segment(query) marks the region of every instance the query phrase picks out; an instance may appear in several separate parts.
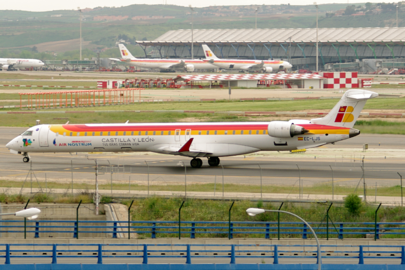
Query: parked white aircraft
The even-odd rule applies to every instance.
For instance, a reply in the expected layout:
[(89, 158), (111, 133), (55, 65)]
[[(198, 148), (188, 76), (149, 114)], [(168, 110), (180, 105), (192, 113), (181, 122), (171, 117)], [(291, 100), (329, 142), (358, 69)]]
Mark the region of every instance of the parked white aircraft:
[(122, 59), (111, 58), (109, 59), (119, 62), (124, 62), (136, 67), (145, 68), (171, 69), (179, 69), (184, 70), (188, 72), (191, 72), (197, 69), (213, 69), (217, 68), (211, 64), (206, 60), (192, 59), (161, 59), (135, 58), (123, 44), (118, 44)]
[(272, 72), (276, 72), (288, 69), (292, 67), (290, 63), (286, 61), (276, 60), (251, 60), (229, 59), (219, 59), (206, 44), (202, 45), (206, 59), (212, 64), (219, 68), (231, 70), (256, 71), (268, 72), (268, 73)]
[(0, 58), (0, 67), (3, 71), (8, 70), (12, 70), (18, 68), (29, 68), (31, 67), (36, 68), (41, 67), (45, 64), (40, 60), (36, 59), (28, 59), (10, 58)]
[(13, 154), (23, 154), (23, 162), (29, 162), (29, 153), (42, 152), (109, 152), (148, 151), (166, 154), (186, 156), (193, 158), (190, 163), (193, 168), (200, 168), (203, 163), (200, 157), (207, 157), (209, 166), (218, 166), (220, 162), (219, 157), (247, 154), (260, 151), (285, 151), (315, 147), (343, 140), (359, 135), (361, 131), (352, 128), (367, 100), (378, 96), (378, 94), (367, 90), (354, 89), (346, 91), (342, 98), (325, 117), (309, 120), (299, 120), (262, 122), (212, 123), (162, 123), (134, 124), (130, 123), (118, 124), (93, 124), (35, 125), (5, 145)]

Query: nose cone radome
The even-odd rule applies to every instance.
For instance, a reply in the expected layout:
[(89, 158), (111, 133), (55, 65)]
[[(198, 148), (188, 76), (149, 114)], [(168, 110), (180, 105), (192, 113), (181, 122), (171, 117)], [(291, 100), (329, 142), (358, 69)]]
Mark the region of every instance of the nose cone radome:
[(15, 138), (8, 143), (7, 142), (6, 146), (10, 151), (10, 149), (12, 150), (16, 150), (18, 147), (18, 137)]
[(361, 132), (357, 129), (351, 128), (349, 133), (349, 137), (351, 138), (359, 135), (360, 133)]

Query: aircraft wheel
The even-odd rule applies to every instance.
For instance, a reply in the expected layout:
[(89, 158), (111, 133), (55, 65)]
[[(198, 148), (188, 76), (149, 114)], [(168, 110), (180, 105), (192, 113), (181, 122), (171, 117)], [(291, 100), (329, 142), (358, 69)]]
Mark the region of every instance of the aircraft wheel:
[(23, 160), (24, 163), (28, 163), (29, 161), (29, 157), (24, 157)]
[(210, 157), (208, 160), (209, 165), (212, 166), (218, 166), (220, 163), (220, 159), (217, 157)]
[(203, 163), (201, 159), (197, 158), (195, 158), (191, 160), (190, 163), (191, 167), (194, 168), (201, 168)]

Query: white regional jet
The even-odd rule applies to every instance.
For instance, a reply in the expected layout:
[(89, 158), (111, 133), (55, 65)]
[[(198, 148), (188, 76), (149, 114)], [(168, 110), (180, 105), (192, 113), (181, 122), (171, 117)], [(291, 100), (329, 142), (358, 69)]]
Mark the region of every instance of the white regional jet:
[(8, 70), (12, 70), (18, 68), (32, 68), (30, 67), (36, 68), (44, 66), (44, 64), (41, 60), (35, 59), (29, 59), (11, 58), (0, 58), (0, 67), (3, 71)]
[(378, 96), (378, 94), (367, 90), (353, 89), (346, 92), (337, 104), (325, 117), (308, 120), (275, 121), (267, 122), (183, 123), (153, 123), (95, 124), (36, 125), (30, 128), (22, 134), (9, 142), (6, 146), (13, 154), (23, 154), (23, 162), (29, 162), (29, 153), (42, 152), (85, 152), (102, 151), (109, 152), (148, 151), (166, 154), (186, 156), (192, 158), (190, 163), (193, 168), (200, 168), (203, 163), (200, 157), (207, 157), (209, 166), (218, 166), (220, 162), (219, 157), (239, 155), (262, 151), (285, 151), (315, 147), (343, 140), (359, 135), (361, 131), (352, 128), (367, 100)]
[(127, 63), (130, 65), (142, 68), (147, 68), (170, 69), (180, 69), (189, 72), (191, 72), (197, 69), (215, 69), (216, 67), (209, 63), (208, 60), (190, 59), (163, 59), (135, 58), (123, 44), (118, 44), (122, 59), (110, 58), (110, 59), (118, 62), (122, 62)]
[(268, 72), (266, 73), (276, 72), (288, 69), (292, 67), (290, 63), (286, 61), (276, 60), (252, 60), (230, 59), (219, 59), (206, 44), (202, 45), (206, 59), (212, 64), (220, 68), (230, 70), (257, 71)]

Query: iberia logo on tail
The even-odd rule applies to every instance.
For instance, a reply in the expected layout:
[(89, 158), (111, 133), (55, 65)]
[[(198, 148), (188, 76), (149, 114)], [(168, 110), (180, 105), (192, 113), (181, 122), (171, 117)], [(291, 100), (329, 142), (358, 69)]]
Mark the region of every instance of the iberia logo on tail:
[(206, 56), (208, 57), (212, 57), (212, 55), (211, 51), (206, 51)]
[(352, 113), (354, 109), (352, 106), (341, 106), (335, 120), (335, 122), (352, 122), (354, 119), (354, 117)]
[(128, 52), (126, 50), (122, 50), (123, 57), (124, 56), (128, 56)]

